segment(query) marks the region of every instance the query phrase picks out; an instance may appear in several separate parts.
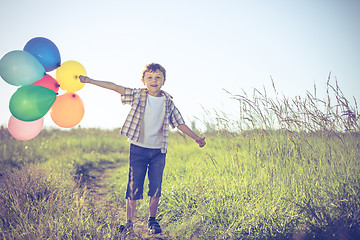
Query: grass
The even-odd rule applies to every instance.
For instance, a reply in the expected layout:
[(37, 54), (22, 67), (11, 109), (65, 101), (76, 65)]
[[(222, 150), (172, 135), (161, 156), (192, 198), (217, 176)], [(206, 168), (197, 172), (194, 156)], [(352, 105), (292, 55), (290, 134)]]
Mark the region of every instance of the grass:
[[(313, 236), (322, 239), (338, 238), (340, 233), (358, 237), (359, 231), (359, 198), (358, 194), (359, 186), (358, 174), (359, 170), (359, 148), (350, 154), (341, 146), (334, 146), (334, 153), (331, 159), (321, 150), (327, 150), (327, 145), (317, 142), (316, 149), (309, 151), (307, 143), (296, 149), (294, 145), (285, 134), (275, 133), (261, 137), (257, 133), (249, 134), (228, 138), (215, 136), (208, 139), (209, 146), (202, 154), (196, 154), (197, 149), (193, 150), (192, 156), (181, 161), (177, 156), (185, 150), (177, 147), (169, 152), (167, 169), (173, 169), (165, 174), (165, 178), (172, 183), (166, 185), (162, 208), (164, 219), (174, 223), (173, 227), (176, 234), (181, 230), (185, 236), (199, 237), (206, 239), (220, 239), (224, 238), (237, 239), (261, 239), (265, 238), (284, 239), (291, 239), (299, 230), (309, 237)], [(359, 138), (350, 138), (345, 141), (352, 147), (359, 143)]]
[(0, 214), (0, 237), (7, 239), (88, 239), (96, 238), (101, 239), (117, 236), (116, 229), (122, 219), (115, 220), (107, 215), (99, 215), (95, 214), (102, 209), (94, 209), (90, 207), (89, 191), (86, 186), (89, 181), (94, 178), (95, 173), (114, 166), (125, 164), (127, 160), (126, 147), (126, 139), (119, 139), (117, 130), (109, 131), (94, 129), (73, 129), (69, 131), (60, 131), (55, 129), (43, 130), (36, 139), (24, 142), (14, 140), (5, 129), (1, 129), (0, 194), (1, 209)]
[[(274, 100), (256, 89), (252, 99), (241, 95), (231, 95), (239, 104), (239, 119), (231, 120), (223, 113), (215, 111), (203, 122), (208, 128), (206, 134), (207, 146), (200, 150), (193, 141), (176, 133), (171, 133), (163, 182), (163, 191), (157, 216), (165, 232), (164, 238), (169, 239), (360, 239), (360, 153), (359, 116), (356, 103), (354, 107), (344, 97), (338, 87), (332, 87), (328, 81), (326, 90), (328, 94), (326, 100), (317, 99), (316, 93), (307, 93), (305, 98), (297, 97), (293, 99), (281, 98), (274, 86), (275, 96)], [(125, 219), (124, 213), (112, 211), (102, 202), (95, 202), (91, 194), (91, 183), (98, 181), (97, 176), (110, 167), (114, 169), (105, 184), (109, 187), (105, 198), (116, 208), (124, 209), (125, 203), (124, 194), (127, 181), (128, 144), (125, 138), (119, 136), (118, 130), (83, 129), (78, 128), (67, 131), (45, 128), (35, 140), (23, 142), (14, 140), (3, 126), (0, 131), (0, 239), (130, 239), (119, 234), (118, 227)], [(137, 214), (140, 219), (146, 219), (148, 210), (147, 199), (139, 202)]]
[(15, 171), (7, 173), (2, 176), (1, 187), (1, 232), (4, 238), (25, 239), (36, 239), (40, 237), (51, 239), (70, 239), (74, 236), (80, 236), (81, 229), (85, 229), (86, 225), (82, 219), (81, 209), (83, 206), (81, 195), (74, 182), (67, 180), (62, 174), (50, 173), (43, 169), (36, 166), (29, 166), (19, 171)]

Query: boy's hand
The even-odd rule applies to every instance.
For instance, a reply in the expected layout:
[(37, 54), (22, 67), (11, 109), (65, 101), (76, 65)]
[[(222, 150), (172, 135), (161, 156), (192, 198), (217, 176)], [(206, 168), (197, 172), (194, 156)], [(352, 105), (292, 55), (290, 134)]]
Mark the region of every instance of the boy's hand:
[(200, 138), (202, 137), (198, 137), (195, 139), (196, 143), (198, 143), (200, 148), (204, 147), (206, 145), (205, 138), (206, 137)]
[(80, 82), (85, 83), (89, 83), (90, 81), (89, 82), (89, 77), (80, 75), (81, 76), (78, 76), (80, 80)]

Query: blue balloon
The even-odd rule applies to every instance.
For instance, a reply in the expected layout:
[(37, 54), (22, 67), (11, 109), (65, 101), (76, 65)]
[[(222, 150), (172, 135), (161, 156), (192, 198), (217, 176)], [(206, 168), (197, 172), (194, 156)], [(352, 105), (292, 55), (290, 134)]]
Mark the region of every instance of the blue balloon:
[(59, 51), (56, 45), (50, 40), (46, 38), (41, 37), (37, 37), (32, 39), (28, 41), (24, 48), (24, 51), (26, 51), (30, 53), (35, 57), (37, 58), (39, 62), (43, 65), (46, 71), (47, 72), (51, 71), (59, 67), (61, 63), (61, 60)]
[(43, 78), (45, 74), (45, 70), (41, 63), (37, 60), (34, 56), (27, 52), (19, 50), (15, 50), (6, 54), (1, 58), (0, 63), (0, 75), (3, 79), (3, 80), (12, 85), (18, 86), (27, 85), (32, 83)]

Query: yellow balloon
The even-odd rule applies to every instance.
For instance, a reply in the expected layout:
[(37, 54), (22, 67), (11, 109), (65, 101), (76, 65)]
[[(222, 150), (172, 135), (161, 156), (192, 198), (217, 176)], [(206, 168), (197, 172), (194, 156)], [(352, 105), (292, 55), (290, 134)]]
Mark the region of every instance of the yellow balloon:
[(86, 71), (84, 67), (79, 63), (75, 61), (71, 60), (65, 62), (61, 64), (61, 66), (57, 68), (56, 73), (56, 79), (60, 85), (60, 88), (68, 92), (75, 92), (81, 89), (85, 84), (80, 82), (79, 78), (77, 77), (80, 75), (86, 76)]

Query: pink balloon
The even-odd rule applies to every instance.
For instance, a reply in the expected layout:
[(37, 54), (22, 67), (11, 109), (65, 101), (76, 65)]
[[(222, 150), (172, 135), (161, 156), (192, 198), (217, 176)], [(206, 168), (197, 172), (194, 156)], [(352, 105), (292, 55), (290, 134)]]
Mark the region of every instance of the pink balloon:
[(22, 121), (18, 119), (13, 116), (11, 116), (8, 123), (8, 129), (10, 133), (14, 138), (18, 140), (25, 141), (30, 140), (34, 138), (41, 132), (43, 125), (44, 119), (43, 117), (37, 120), (33, 121)]
[(52, 90), (57, 94), (60, 86), (57, 80), (55, 79), (51, 76), (47, 74), (43, 77), (43, 78), (31, 84), (33, 85), (37, 85), (42, 86), (48, 88)]

